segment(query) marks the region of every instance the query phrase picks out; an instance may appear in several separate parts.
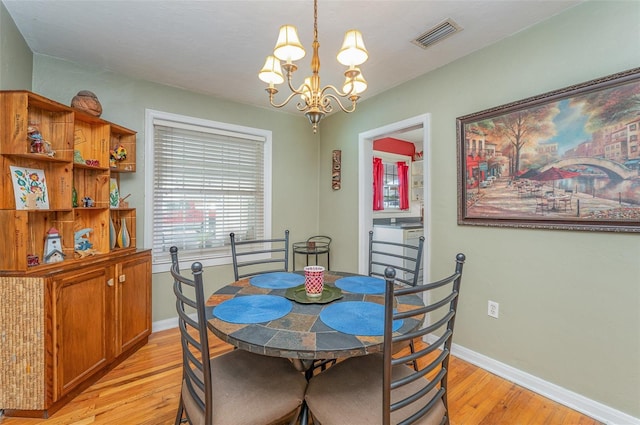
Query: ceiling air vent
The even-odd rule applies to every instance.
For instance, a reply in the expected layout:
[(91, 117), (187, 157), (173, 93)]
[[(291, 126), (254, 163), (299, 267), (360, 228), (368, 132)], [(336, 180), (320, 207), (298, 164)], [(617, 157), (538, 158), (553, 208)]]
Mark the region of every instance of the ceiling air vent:
[(412, 43), (416, 44), (424, 49), (448, 37), (453, 34), (462, 30), (462, 28), (450, 19), (447, 20), (439, 24), (433, 28), (414, 39)]

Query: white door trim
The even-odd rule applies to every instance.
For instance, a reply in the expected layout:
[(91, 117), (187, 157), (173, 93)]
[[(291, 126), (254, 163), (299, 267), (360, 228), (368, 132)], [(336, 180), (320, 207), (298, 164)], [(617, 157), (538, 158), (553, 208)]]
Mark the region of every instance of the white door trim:
[(427, 113), (374, 129), (359, 133), (359, 153), (358, 172), (359, 176), (358, 201), (359, 209), (358, 213), (359, 219), (359, 261), (358, 265), (360, 274), (368, 274), (368, 232), (372, 229), (373, 217), (372, 207), (373, 203), (372, 186), (372, 169), (373, 141), (380, 138), (387, 136), (391, 133), (395, 133), (405, 130), (423, 128), (423, 141), (424, 211), (424, 233), (425, 237), (424, 254), (424, 278), (429, 279), (431, 236), (429, 230), (431, 226), (431, 216), (430, 212), (431, 198), (431, 182), (430, 173), (431, 169), (430, 138), (430, 114)]

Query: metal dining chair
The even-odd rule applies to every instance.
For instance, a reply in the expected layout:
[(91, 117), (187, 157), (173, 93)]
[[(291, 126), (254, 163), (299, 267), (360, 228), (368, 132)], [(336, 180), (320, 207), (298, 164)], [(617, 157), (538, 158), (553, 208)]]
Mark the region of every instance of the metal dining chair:
[[(395, 270), (390, 267), (385, 270), (386, 285), (383, 353), (348, 358), (311, 378), (307, 388), (305, 400), (315, 425), (358, 424), (381, 425), (402, 424), (438, 425), (450, 424), (447, 398), (448, 386), (447, 381), (449, 360), (465, 255), (457, 254), (453, 274), (435, 282), (410, 286), (395, 284)], [(393, 355), (393, 346), (418, 337), (434, 334), (435, 341), (414, 353)], [(407, 294), (427, 294), (428, 304), (411, 310), (395, 311), (394, 307), (396, 299)], [(429, 321), (417, 331), (402, 335), (393, 332), (394, 324), (404, 326), (411, 321), (423, 322), (428, 314)], [(416, 371), (406, 364), (416, 359), (420, 367)]]
[[(402, 272), (395, 275), (395, 281), (408, 286), (417, 286), (421, 277), (423, 250), (425, 238), (422, 235), (418, 240), (418, 245), (406, 244), (384, 240), (374, 239), (374, 231), (369, 231), (369, 254), (368, 275), (373, 277), (386, 278), (383, 271), (390, 266)], [(317, 369), (324, 370), (336, 363), (335, 359), (315, 361), (313, 367), (314, 371)], [(400, 351), (408, 345), (412, 353), (415, 352), (415, 342), (412, 340), (394, 346), (394, 352)], [(417, 370), (417, 363), (412, 361), (415, 370)]]
[[(418, 245), (407, 244), (387, 241), (378, 239), (374, 239), (374, 231), (369, 231), (369, 276), (384, 278), (384, 273), (380, 270), (386, 270), (386, 267), (391, 266), (396, 270), (396, 281), (409, 286), (416, 286), (421, 278), (423, 251), (425, 238), (422, 235), (418, 240)], [(411, 339), (408, 344), (412, 353), (415, 351), (415, 342)], [(399, 345), (394, 349), (397, 351), (405, 347)], [(414, 369), (417, 369), (417, 363), (413, 361)]]
[(187, 422), (191, 424), (206, 425), (222, 424), (249, 425), (296, 423), (302, 408), (304, 394), (307, 382), (303, 375), (285, 358), (264, 356), (239, 349), (211, 358), (210, 354), (201, 263), (196, 262), (191, 265), (192, 280), (180, 274), (177, 246), (170, 247), (172, 263), (171, 274), (174, 279), (174, 289), (183, 356), (183, 373), (182, 386), (175, 424)]
[(374, 239), (374, 231), (369, 231), (369, 257), (368, 272), (369, 276), (379, 277), (384, 279), (384, 271), (387, 266), (393, 267), (396, 271), (396, 281), (411, 286), (415, 286), (418, 282), (421, 275), (423, 253), (425, 237), (421, 236), (418, 240), (418, 245), (407, 244), (379, 239)]
[(273, 272), (288, 272), (289, 242), (289, 230), (285, 230), (284, 238), (277, 238), (257, 240), (238, 240), (237, 236), (234, 232), (230, 234), (234, 275), (236, 281), (243, 278), (253, 276), (259, 274)]

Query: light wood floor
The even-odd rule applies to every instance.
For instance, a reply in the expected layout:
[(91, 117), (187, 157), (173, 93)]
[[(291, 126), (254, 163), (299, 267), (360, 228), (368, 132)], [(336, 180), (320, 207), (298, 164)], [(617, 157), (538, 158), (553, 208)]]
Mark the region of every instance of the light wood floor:
[[(173, 425), (180, 391), (181, 371), (181, 353), (177, 328), (152, 334), (149, 339), (149, 343), (48, 419), (0, 418), (0, 425), (30, 425), (37, 424), (56, 425), (71, 424), (75, 425), (94, 424)], [(450, 365), (449, 388), (449, 403), (452, 425), (595, 425), (599, 422), (502, 379), (457, 358), (452, 358)], [(212, 356), (228, 351), (232, 347), (211, 335)]]

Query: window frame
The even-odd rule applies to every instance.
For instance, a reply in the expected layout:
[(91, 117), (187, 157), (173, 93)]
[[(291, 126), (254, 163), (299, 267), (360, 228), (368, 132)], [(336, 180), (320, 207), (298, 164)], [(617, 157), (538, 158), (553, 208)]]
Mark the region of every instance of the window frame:
[[(263, 222), (265, 239), (270, 239), (272, 234), (271, 224), (272, 218), (272, 132), (268, 130), (226, 123), (194, 117), (150, 109), (145, 109), (145, 138), (144, 159), (145, 169), (144, 173), (145, 179), (145, 189), (144, 238), (144, 246), (149, 249), (153, 249), (154, 201), (154, 172), (155, 168), (154, 157), (154, 124), (155, 120), (174, 122), (179, 125), (192, 125), (202, 127), (221, 132), (230, 132), (251, 137), (259, 137), (264, 138), (263, 179), (264, 186), (263, 201), (264, 207)], [(205, 266), (218, 266), (232, 263), (230, 245), (226, 245), (227, 249), (223, 255), (207, 256), (196, 259)], [(152, 273), (166, 272), (170, 270), (170, 261), (155, 262), (156, 258), (152, 256)], [(188, 258), (181, 267), (189, 266), (193, 260)]]

